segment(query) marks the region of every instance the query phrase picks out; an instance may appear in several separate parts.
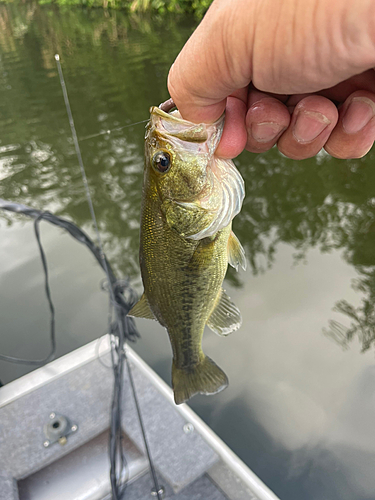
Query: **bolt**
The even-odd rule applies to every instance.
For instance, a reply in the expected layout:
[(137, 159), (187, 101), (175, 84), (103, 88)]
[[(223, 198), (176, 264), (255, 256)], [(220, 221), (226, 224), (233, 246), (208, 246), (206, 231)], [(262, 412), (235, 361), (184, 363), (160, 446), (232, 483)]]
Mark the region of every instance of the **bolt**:
[(151, 492), (151, 496), (155, 497), (159, 495), (158, 494), (161, 496), (163, 496), (165, 491), (163, 486), (159, 486), (158, 492), (157, 493), (155, 488), (152, 488)]
[(56, 416), (56, 415), (53, 411), (49, 416), (50, 419), (54, 419)]
[(65, 436), (61, 436), (63, 437), (60, 437), (58, 441), (61, 446), (62, 444), (62, 446), (66, 444), (67, 442), (67, 438)]
[(186, 423), (183, 427), (183, 431), (187, 434), (188, 434), (194, 431), (194, 427), (193, 424), (190, 423)]
[(47, 439), (43, 444), (43, 445), (46, 449), (50, 444), (50, 443)]
[(71, 430), (72, 432), (76, 432), (78, 428), (76, 424), (74, 424), (73, 426), (72, 424)]

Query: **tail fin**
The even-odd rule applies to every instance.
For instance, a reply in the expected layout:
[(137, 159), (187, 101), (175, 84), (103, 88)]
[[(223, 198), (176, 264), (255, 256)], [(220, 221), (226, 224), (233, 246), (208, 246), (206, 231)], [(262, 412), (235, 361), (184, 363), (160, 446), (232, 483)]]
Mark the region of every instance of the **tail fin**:
[(174, 361), (172, 367), (172, 383), (174, 394), (175, 403), (180, 404), (185, 402), (198, 393), (209, 395), (220, 392), (228, 386), (228, 379), (226, 375), (209, 357), (205, 356), (201, 362), (189, 370), (185, 369), (180, 369), (176, 367)]

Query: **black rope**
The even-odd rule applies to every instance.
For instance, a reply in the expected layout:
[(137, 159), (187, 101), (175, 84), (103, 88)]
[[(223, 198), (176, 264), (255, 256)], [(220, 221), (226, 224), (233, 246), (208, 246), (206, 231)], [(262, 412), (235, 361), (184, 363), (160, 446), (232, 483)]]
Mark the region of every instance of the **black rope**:
[(0, 360), (16, 363), (32, 365), (44, 365), (53, 359), (56, 350), (55, 331), (55, 313), (49, 286), (47, 261), (40, 238), (39, 223), (44, 220), (66, 230), (70, 235), (89, 249), (104, 270), (103, 259), (106, 263), (107, 284), (101, 287), (108, 290), (108, 279), (110, 280), (114, 301), (110, 300), (110, 306), (117, 309), (117, 319), (113, 320), (109, 317), (108, 332), (111, 336), (111, 355), (114, 378), (114, 391), (112, 400), (111, 421), (109, 441), (109, 451), (111, 467), (110, 472), (110, 477), (113, 494), (113, 500), (121, 500), (124, 496), (127, 483), (127, 463), (123, 443), (123, 439), (121, 427), (123, 378), (125, 354), (124, 347), (126, 340), (135, 341), (139, 334), (136, 328), (133, 318), (126, 316), (137, 300), (137, 295), (130, 285), (128, 280), (117, 280), (115, 275), (107, 259), (84, 232), (74, 224), (49, 212), (37, 210), (21, 204), (7, 201), (0, 199), (0, 209), (25, 215), (34, 218), (34, 224), (35, 234), (40, 252), (45, 278), (45, 289), (51, 313), (51, 352), (47, 357), (41, 360), (26, 360), (10, 356), (0, 355)]
[(158, 484), (156, 473), (153, 463), (151, 459), (150, 450), (148, 445), (148, 441), (146, 436), (145, 429), (142, 418), (138, 398), (136, 393), (133, 375), (131, 369), (130, 364), (125, 353), (125, 357), (127, 366), (128, 374), (132, 389), (135, 403), (139, 421), (143, 438), (147, 456), (148, 456), (152, 478), (155, 486), (155, 491), (157, 498), (161, 500), (161, 497), (163, 490)]
[[(42, 220), (46, 221), (65, 230), (75, 239), (86, 246), (93, 255), (105, 273), (111, 284), (114, 291), (114, 301), (122, 310), (127, 312), (121, 316), (125, 317), (130, 308), (124, 297), (124, 293), (130, 286), (128, 280), (118, 280), (115, 275), (107, 258), (94, 243), (86, 233), (73, 223), (61, 217), (55, 215), (47, 211), (43, 211), (26, 206), (22, 204), (4, 200), (0, 198), (0, 209), (25, 215), (34, 219), (38, 219), (38, 223)], [(135, 341), (139, 334), (136, 329), (134, 321), (129, 317), (132, 324), (128, 331), (130, 335), (126, 338), (131, 341)], [(41, 252), (42, 262), (46, 262), (43, 258), (44, 253)], [(116, 330), (117, 326), (113, 324), (112, 329)], [(36, 232), (37, 239), (40, 232)], [(38, 243), (40, 249), (40, 236)]]
[[(94, 256), (101, 267), (103, 268), (103, 261), (100, 252), (88, 235), (73, 223), (51, 213), (47, 211), (38, 210), (19, 203), (12, 202), (0, 199), (0, 209), (11, 212), (25, 215), (34, 219), (34, 229), (35, 235), (39, 249), (45, 278), (45, 291), (49, 305), (51, 315), (50, 328), (51, 349), (49, 354), (46, 358), (39, 360), (26, 360), (19, 358), (10, 356), (0, 355), (0, 360), (23, 364), (36, 365), (44, 365), (54, 358), (56, 348), (55, 333), (55, 312), (50, 290), (47, 260), (42, 246), (39, 225), (42, 220), (46, 221), (65, 230), (75, 239), (86, 246)], [(128, 280), (118, 280), (115, 275), (105, 255), (103, 256), (107, 264), (107, 270), (114, 290), (115, 304), (122, 311), (121, 314), (122, 321), (125, 321), (126, 315), (132, 306), (136, 301), (135, 293), (130, 286)], [(124, 328), (126, 339), (133, 342), (140, 337), (135, 325), (134, 319), (130, 317), (126, 319), (128, 324), (126, 329)], [(117, 323), (114, 320), (109, 326), (108, 334), (116, 335), (119, 330)], [(125, 298), (128, 289), (132, 292)], [(130, 304), (127, 300), (131, 300)]]

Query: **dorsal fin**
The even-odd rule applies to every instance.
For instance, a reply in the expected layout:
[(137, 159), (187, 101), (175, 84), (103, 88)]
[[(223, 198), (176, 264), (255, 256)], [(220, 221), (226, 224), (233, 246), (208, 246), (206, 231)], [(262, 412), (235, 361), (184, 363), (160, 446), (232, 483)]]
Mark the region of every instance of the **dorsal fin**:
[(152, 311), (151, 310), (146, 297), (144, 293), (143, 293), (141, 298), (133, 307), (129, 312), (128, 315), (130, 316), (149, 319), (156, 319)]
[(219, 296), (217, 303), (210, 316), (207, 322), (207, 326), (218, 335), (225, 336), (238, 329), (242, 323), (241, 315), (239, 310), (231, 300), (223, 289), (219, 292)]
[(231, 231), (228, 242), (228, 263), (238, 271), (239, 264), (245, 271), (247, 263), (244, 250), (240, 242), (236, 236), (233, 231)]

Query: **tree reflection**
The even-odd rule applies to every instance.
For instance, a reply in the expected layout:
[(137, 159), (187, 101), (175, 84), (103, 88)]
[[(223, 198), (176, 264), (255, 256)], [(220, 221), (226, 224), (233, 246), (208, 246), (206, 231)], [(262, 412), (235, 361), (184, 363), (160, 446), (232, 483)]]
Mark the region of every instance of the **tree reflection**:
[[(78, 134), (81, 138), (147, 118), (149, 106), (163, 101), (167, 97), (165, 85), (167, 72), (179, 49), (195, 27), (196, 21), (169, 17), (148, 18), (128, 16), (120, 12), (107, 13), (69, 9), (62, 14), (57, 8), (37, 6), (31, 3), (20, 6), (0, 5), (0, 197), (21, 202), (68, 217), (91, 234), (91, 222), (54, 63), (54, 53), (60, 53)], [(288, 160), (274, 149), (263, 155), (244, 154), (236, 161), (246, 182), (246, 197), (242, 212), (235, 220), (234, 228), (246, 251), (253, 273), (261, 272), (272, 266), (278, 242), (288, 243), (296, 250), (295, 260), (303, 259), (308, 249), (318, 247), (324, 252), (342, 248), (346, 260), (357, 269), (359, 277), (354, 287), (365, 296), (357, 309), (343, 300), (335, 305), (337, 310), (351, 319), (349, 330), (332, 321), (327, 333), (345, 346), (356, 335), (366, 351), (375, 341), (375, 189), (374, 152), (369, 153), (365, 159), (342, 162), (322, 153), (316, 158), (300, 162)], [(139, 220), (143, 163), (143, 125), (135, 125), (112, 134), (105, 134), (80, 142), (105, 249), (116, 271), (134, 277), (139, 275), (138, 260)], [(227, 278), (233, 286), (242, 286), (238, 274), (229, 270)]]
[(325, 332), (345, 347), (355, 335), (360, 341), (364, 351), (370, 348), (375, 342), (375, 192), (375, 171), (371, 167), (375, 158), (374, 149), (365, 159), (346, 161), (336, 160), (321, 152), (317, 158), (300, 162), (288, 160), (274, 149), (263, 156), (251, 155), (251, 160), (246, 156), (239, 158), (239, 166), (246, 182), (247, 196), (244, 209), (239, 218), (236, 231), (244, 244), (254, 270), (258, 272), (261, 268), (256, 264), (259, 253), (267, 256), (267, 265), (272, 265), (275, 249), (279, 242), (290, 243), (296, 250), (296, 260), (303, 259), (308, 248), (319, 247), (324, 253), (336, 249), (343, 249), (345, 259), (354, 266), (359, 276), (354, 285), (355, 289), (363, 294), (361, 305), (356, 308), (345, 301), (339, 301), (333, 310), (345, 314), (352, 322), (348, 329), (336, 321), (331, 321)]
[[(80, 9), (69, 9), (61, 15), (59, 9), (26, 4), (16, 7), (0, 5), (0, 47), (2, 55), (0, 65), (0, 197), (21, 202), (40, 208), (48, 209), (59, 215), (68, 216), (92, 234), (91, 222), (73, 145), (54, 60), (55, 52), (60, 54), (78, 135), (84, 137), (146, 119), (149, 107), (166, 99), (165, 76), (174, 57), (195, 26), (193, 20), (177, 22), (175, 17), (161, 17), (145, 18), (125, 15), (121, 12), (105, 13), (97, 11), (84, 12)], [(80, 143), (97, 214), (107, 253), (117, 268), (133, 276), (138, 273), (138, 253), (140, 197), (142, 181), (144, 123), (110, 135), (106, 134)]]

